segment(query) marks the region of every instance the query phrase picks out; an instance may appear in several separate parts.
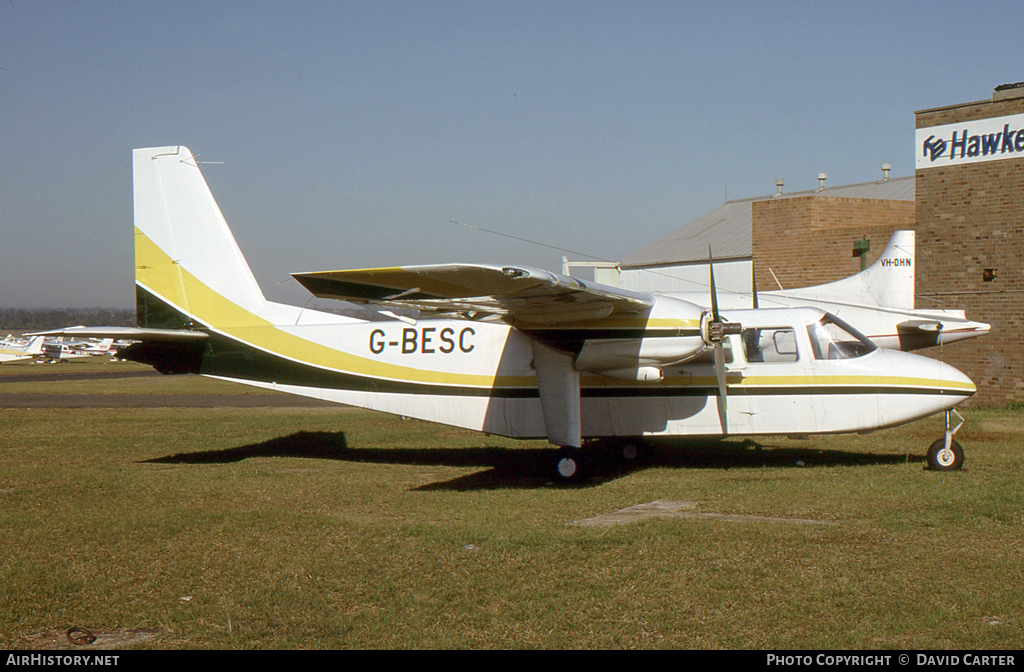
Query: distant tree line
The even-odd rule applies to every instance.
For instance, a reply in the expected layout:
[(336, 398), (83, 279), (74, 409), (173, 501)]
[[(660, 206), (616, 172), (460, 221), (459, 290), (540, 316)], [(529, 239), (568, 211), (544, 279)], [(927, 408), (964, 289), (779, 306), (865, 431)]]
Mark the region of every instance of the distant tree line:
[(1, 337), (8, 331), (38, 331), (78, 325), (91, 326), (135, 326), (135, 309), (85, 308), (30, 309), (20, 308), (0, 308), (0, 331), (6, 332)]

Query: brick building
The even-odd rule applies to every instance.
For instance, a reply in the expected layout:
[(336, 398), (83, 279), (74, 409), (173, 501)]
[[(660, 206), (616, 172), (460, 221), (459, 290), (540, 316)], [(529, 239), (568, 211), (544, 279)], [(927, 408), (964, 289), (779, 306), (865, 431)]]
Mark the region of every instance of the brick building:
[(819, 284), (846, 277), (861, 270), (861, 261), (853, 256), (853, 242), (867, 237), (873, 246), (866, 256), (868, 264), (880, 255), (893, 230), (914, 228), (914, 177), (890, 178), (883, 174), (879, 181), (783, 194), (781, 186), (776, 194), (729, 201), (609, 268), (596, 271), (595, 278), (599, 282), (641, 291), (706, 291), (708, 280), (707, 259), (710, 245), (715, 258), (716, 284), (724, 291), (750, 292), (755, 267), (757, 288), (777, 289), (776, 281), (787, 288)]
[(864, 257), (868, 265), (876, 259), (895, 230), (915, 228), (914, 180), (908, 177), (794, 195), (753, 201), (751, 216), (751, 250), (759, 288), (775, 289), (780, 285), (787, 289), (821, 284), (844, 278), (861, 270), (860, 257), (854, 254), (856, 242), (866, 240), (871, 244)]
[(916, 174), (916, 223), (918, 252), (917, 285), (918, 305), (924, 306), (936, 300), (965, 310), (970, 318), (992, 324), (990, 335), (951, 346), (938, 356), (969, 374), (979, 387), (978, 403), (1000, 404), (1024, 399), (1024, 180), (1024, 85), (997, 88), (991, 100), (916, 111), (918, 159)]
[(789, 194), (777, 194), (727, 202), (614, 266), (594, 271), (597, 281), (638, 290), (695, 291), (707, 286), (707, 245), (716, 251), (716, 283), (728, 290), (749, 291), (752, 273), (759, 289), (792, 288), (832, 282), (860, 271), (861, 263), (854, 250), (869, 241), (866, 264), (877, 258), (895, 229), (917, 230), (917, 306), (921, 308), (956, 308), (965, 310), (968, 318), (993, 325), (989, 335), (920, 353), (942, 359), (967, 373), (980, 387), (973, 403), (988, 405), (1024, 400), (1024, 84), (998, 88), (991, 99), (916, 112), (917, 167), (915, 177), (896, 178)]

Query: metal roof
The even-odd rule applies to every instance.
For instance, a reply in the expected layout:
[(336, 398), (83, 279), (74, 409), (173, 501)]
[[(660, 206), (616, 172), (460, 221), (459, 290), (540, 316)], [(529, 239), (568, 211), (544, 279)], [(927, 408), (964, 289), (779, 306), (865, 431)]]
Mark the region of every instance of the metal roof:
[(816, 190), (787, 193), (729, 201), (694, 220), (629, 257), (619, 264), (620, 268), (658, 266), (707, 261), (709, 244), (715, 259), (739, 259), (752, 257), (751, 233), (752, 203), (756, 201), (789, 199), (807, 197), (910, 201), (915, 201), (915, 177), (909, 176), (880, 181), (832, 187)]

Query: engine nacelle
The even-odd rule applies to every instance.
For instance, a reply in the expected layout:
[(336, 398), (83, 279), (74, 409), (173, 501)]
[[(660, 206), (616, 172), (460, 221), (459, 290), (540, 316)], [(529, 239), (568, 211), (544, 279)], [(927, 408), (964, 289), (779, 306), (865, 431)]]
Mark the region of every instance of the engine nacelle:
[[(595, 336), (586, 340), (575, 361), (576, 370), (632, 380), (660, 380), (662, 367), (687, 361), (704, 353), (709, 348), (702, 335), (702, 308), (689, 302), (659, 296), (641, 328), (606, 329), (600, 338)], [(624, 337), (616, 337), (619, 332)]]

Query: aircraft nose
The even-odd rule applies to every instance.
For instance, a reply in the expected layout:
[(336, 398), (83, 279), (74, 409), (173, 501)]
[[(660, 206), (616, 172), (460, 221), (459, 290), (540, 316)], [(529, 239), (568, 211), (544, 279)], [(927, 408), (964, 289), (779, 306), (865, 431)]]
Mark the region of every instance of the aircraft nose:
[(975, 384), (968, 376), (958, 369), (950, 365), (943, 362), (937, 362), (940, 366), (940, 372), (939, 379), (948, 384), (946, 388), (952, 394), (961, 396), (965, 399), (971, 396), (977, 392), (977, 388)]
[(977, 390), (975, 383), (965, 374), (957, 368), (936, 359), (916, 354), (887, 350), (885, 354), (892, 364), (894, 370), (902, 370), (914, 379), (912, 384), (924, 388), (929, 388), (933, 394), (937, 393), (942, 397), (949, 399), (942, 404), (942, 409), (948, 409), (975, 394)]
[(880, 426), (889, 426), (925, 417), (951, 409), (967, 399), (976, 392), (976, 385), (963, 372), (943, 362), (920, 355), (883, 349), (884, 365), (889, 375), (889, 381), (902, 391), (890, 399), (891, 403), (881, 403), (879, 407)]

